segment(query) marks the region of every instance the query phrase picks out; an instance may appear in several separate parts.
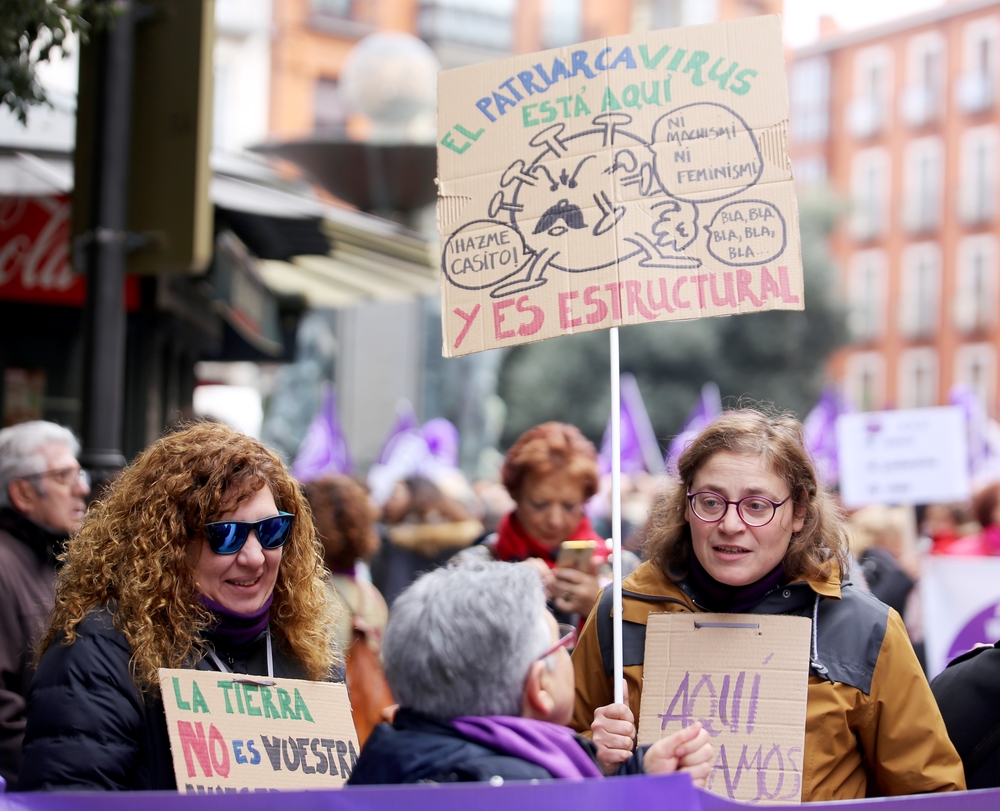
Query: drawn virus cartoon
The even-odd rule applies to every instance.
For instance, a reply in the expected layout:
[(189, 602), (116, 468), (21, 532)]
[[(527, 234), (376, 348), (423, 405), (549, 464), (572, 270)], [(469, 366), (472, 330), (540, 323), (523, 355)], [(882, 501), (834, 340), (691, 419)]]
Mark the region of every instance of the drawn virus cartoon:
[[(744, 120), (723, 105), (700, 102), (675, 108), (655, 121), (648, 141), (629, 129), (634, 118), (620, 111), (596, 115), (585, 130), (571, 134), (561, 122), (535, 133), (527, 143), (530, 155), (513, 161), (502, 174), (484, 219), (465, 223), (450, 235), (443, 248), (442, 269), (450, 283), (465, 290), (489, 290), (492, 299), (509, 296), (546, 285), (552, 271), (581, 274), (632, 261), (644, 268), (697, 269), (703, 263), (693, 248), (703, 228), (699, 226), (700, 206), (738, 195), (759, 181), (763, 166), (757, 141)], [(708, 231), (705, 236), (711, 256), (713, 233)]]
[[(536, 151), (531, 161), (515, 160), (501, 176), (500, 187), (489, 204), (490, 220), (467, 223), (450, 237), (444, 251), (444, 272), (455, 286), (475, 290), (491, 288), (491, 297), (498, 298), (545, 285), (549, 268), (574, 274), (597, 270), (637, 256), (642, 266), (698, 268), (700, 260), (683, 252), (697, 236), (697, 206), (668, 198), (656, 182), (648, 143), (625, 128), (633, 118), (620, 112), (595, 116), (592, 128), (567, 136), (564, 124), (556, 124), (535, 134), (527, 144)], [(483, 228), (488, 222), (507, 227), (498, 234), (490, 232), (478, 258), (467, 241), (484, 238)], [(566, 235), (571, 231), (590, 235), (586, 249), (567, 250)], [(454, 260), (464, 253), (462, 263)]]

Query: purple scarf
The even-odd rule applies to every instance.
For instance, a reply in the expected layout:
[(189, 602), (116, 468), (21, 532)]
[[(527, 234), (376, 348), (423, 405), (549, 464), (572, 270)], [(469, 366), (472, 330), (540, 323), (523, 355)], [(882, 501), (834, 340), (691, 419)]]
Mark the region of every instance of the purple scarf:
[(603, 777), (602, 772), (575, 738), (574, 733), (568, 728), (549, 722), (511, 716), (465, 716), (451, 719), (450, 723), (462, 736), (474, 742), (545, 768), (555, 778)]
[(689, 573), (689, 581), (704, 608), (716, 613), (740, 613), (750, 610), (760, 603), (766, 595), (783, 584), (786, 578), (783, 563), (779, 562), (777, 566), (757, 581), (744, 586), (731, 586), (718, 582), (704, 569), (693, 552), (690, 554)]
[(258, 611), (251, 614), (243, 614), (235, 612), (202, 594), (198, 595), (200, 603), (212, 612), (215, 618), (215, 623), (210, 631), (223, 640), (229, 647), (238, 647), (246, 645), (258, 637), (268, 626), (270, 609), (273, 599), (273, 592)]

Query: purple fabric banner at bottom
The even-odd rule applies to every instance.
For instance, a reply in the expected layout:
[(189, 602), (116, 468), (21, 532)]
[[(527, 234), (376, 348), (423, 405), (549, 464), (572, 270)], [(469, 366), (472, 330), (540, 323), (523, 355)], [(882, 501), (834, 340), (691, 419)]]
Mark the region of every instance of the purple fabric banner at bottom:
[[(280, 798), (268, 793), (203, 795), (179, 795), (172, 793), (74, 793), (0, 794), (0, 811), (131, 811), (138, 806), (144, 811), (270, 811), (277, 806), (294, 808), (298, 811), (418, 811), (511, 811), (612, 811), (629, 808), (635, 811), (726, 811), (754, 807), (694, 789), (686, 775), (671, 775), (589, 780), (562, 780), (531, 785), (513, 783), (498, 787), (482, 784), (432, 785), (350, 788), (338, 791), (282, 792)], [(1000, 789), (831, 803), (809, 803), (808, 810), (847, 808), (863, 811), (989, 811), (1000, 808)]]

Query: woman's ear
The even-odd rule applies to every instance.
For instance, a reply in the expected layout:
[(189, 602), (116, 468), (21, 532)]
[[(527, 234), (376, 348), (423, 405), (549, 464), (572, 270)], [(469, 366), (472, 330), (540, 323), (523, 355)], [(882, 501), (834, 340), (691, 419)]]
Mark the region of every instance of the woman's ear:
[(801, 532), (804, 526), (807, 513), (807, 507), (803, 500), (808, 499), (808, 494), (802, 493), (799, 498), (793, 502), (793, 520), (792, 531), (796, 533)]
[(521, 717), (532, 718), (538, 720), (547, 720), (555, 705), (555, 701), (548, 689), (548, 676), (549, 672), (544, 661), (534, 661), (530, 668), (525, 683), (524, 693), (522, 698)]

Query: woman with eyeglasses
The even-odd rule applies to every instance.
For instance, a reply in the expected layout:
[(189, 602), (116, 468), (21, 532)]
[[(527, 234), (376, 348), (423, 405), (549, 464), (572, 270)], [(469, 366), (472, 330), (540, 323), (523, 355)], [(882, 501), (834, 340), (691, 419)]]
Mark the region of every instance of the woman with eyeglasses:
[(322, 556), (306, 500), (277, 457), (255, 440), (217, 423), (199, 423), (165, 436), (141, 453), (89, 510), (79, 535), (69, 546), (58, 577), (55, 608), (40, 647), (40, 662), (30, 690), (20, 790), (168, 790), (176, 787), (157, 673), (158, 668), (187, 668), (271, 677), (323, 680), (331, 678), (340, 664), (331, 637), (331, 605), (324, 586)]
[(623, 582), (623, 642), (627, 703), (613, 704), (611, 589), (606, 589), (587, 622), (575, 654), (576, 694), (573, 727), (593, 737), (602, 764), (608, 768), (630, 756), (639, 720), (646, 623), (650, 612), (716, 612), (805, 616), (813, 621), (801, 788), (802, 801), (821, 801), (965, 789), (963, 768), (897, 612), (840, 578), (847, 569), (847, 543), (844, 520), (817, 481), (798, 421), (785, 415), (772, 417), (750, 409), (723, 414), (698, 436), (679, 459), (679, 481), (653, 503), (646, 532), (647, 561)]

